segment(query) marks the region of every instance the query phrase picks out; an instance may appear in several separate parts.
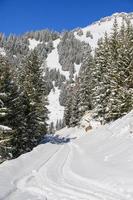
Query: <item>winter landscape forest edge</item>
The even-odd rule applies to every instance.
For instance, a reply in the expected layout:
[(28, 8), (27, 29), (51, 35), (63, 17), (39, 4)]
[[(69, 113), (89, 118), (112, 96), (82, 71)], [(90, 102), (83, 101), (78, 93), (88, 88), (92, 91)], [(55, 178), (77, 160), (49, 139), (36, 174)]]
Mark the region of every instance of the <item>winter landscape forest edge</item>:
[(80, 126), (82, 119), (85, 114), (89, 114), (91, 120), (96, 122), (102, 125), (113, 121), (125, 115), (131, 111), (133, 107), (133, 17), (133, 13), (117, 13), (109, 17), (104, 18), (85, 28), (80, 28), (70, 31), (65, 31), (60, 33), (48, 30), (39, 31), (26, 33), (20, 36), (11, 35), (7, 37), (1, 33), (0, 36), (0, 161), (2, 162), (9, 159), (16, 158), (22, 154), (30, 151), (41, 142), (47, 133), (54, 134), (56, 130), (59, 130), (65, 127), (73, 127)]

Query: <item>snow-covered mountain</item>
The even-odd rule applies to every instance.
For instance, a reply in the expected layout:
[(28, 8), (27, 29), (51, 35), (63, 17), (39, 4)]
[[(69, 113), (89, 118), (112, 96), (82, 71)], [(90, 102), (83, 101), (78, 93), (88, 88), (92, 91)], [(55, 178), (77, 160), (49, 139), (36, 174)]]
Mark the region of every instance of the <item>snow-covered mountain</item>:
[[(83, 28), (78, 28), (72, 31), (73, 33), (74, 31), (75, 38), (82, 42), (88, 43), (91, 47), (92, 48), (92, 52), (94, 51), (97, 45), (98, 40), (103, 37), (104, 37), (105, 33), (111, 34), (112, 29), (113, 25), (115, 19), (117, 19), (118, 26), (120, 27), (122, 23), (122, 19), (130, 19), (133, 24), (133, 13), (116, 13), (111, 16), (103, 18), (96, 22)], [(60, 73), (64, 75), (68, 81), (69, 77), (69, 72), (67, 71), (63, 71), (62, 68), (61, 64), (59, 62), (59, 56), (57, 47), (60, 42), (62, 38), (60, 35), (60, 38), (54, 41), (54, 48), (50, 54), (48, 56), (46, 60), (48, 68), (51, 69), (55, 68), (60, 71)], [(49, 106), (50, 110), (49, 119), (50, 117), (49, 123), (51, 122), (56, 123), (56, 121), (62, 119), (63, 114), (64, 110), (62, 106), (61, 107), (59, 103), (52, 103), (54, 101), (50, 101), (50, 105)], [(50, 97), (48, 98), (56, 99), (56, 102), (59, 100), (59, 92), (57, 97), (55, 93), (50, 93)], [(82, 63), (81, 63), (78, 65), (75, 64), (75, 75), (79, 73), (80, 67)], [(38, 41), (33, 40), (32, 44), (37, 44)], [(55, 105), (57, 105), (58, 104), (58, 105), (56, 108), (56, 116), (55, 113)], [(30, 47), (31, 49), (31, 44)]]
[[(117, 22), (120, 27), (121, 25), (123, 17), (125, 19), (130, 19), (133, 24), (133, 13), (116, 13), (111, 16), (103, 18), (100, 20), (84, 28), (80, 28), (76, 31), (74, 33), (75, 37), (81, 41), (83, 41), (90, 44), (93, 50), (96, 48), (98, 40), (99, 40), (102, 36), (103, 38), (106, 31), (109, 35), (111, 33), (115, 17), (117, 20)], [(79, 35), (78, 36), (79, 31), (80, 30), (83, 32)], [(90, 33), (87, 37), (87, 33), (90, 32)]]
[[(133, 13), (127, 13), (121, 12), (123, 13), (116, 13), (110, 16), (106, 17), (103, 18), (87, 26), (82, 28), (80, 27), (73, 30), (75, 37), (82, 42), (84, 42), (89, 43), (93, 50), (94, 49), (95, 49), (97, 45), (98, 40), (103, 37), (106, 31), (109, 35), (111, 33), (113, 25), (115, 19), (117, 19), (117, 22), (120, 27), (121, 25), (123, 17), (125, 19), (130, 19), (132, 24), (133, 22)], [(28, 48), (33, 49), (31, 48), (36, 47), (39, 42), (34, 39), (32, 41), (30, 38), (30, 47)], [(59, 44), (59, 40), (57, 39), (58, 40), (54, 42), (54, 46), (56, 50), (57, 45)], [(87, 34), (88, 33), (90, 34)]]
[[(32, 151), (22, 155), (18, 158), (10, 161), (6, 161), (0, 165), (0, 200), (58, 200), (133, 200), (133, 160), (132, 156), (133, 148), (133, 110), (128, 115), (109, 124), (103, 126), (98, 122), (91, 120), (91, 112), (85, 114), (80, 122), (81, 126), (73, 128), (65, 128), (58, 131), (53, 135), (46, 135), (43, 142)], [(14, 50), (12, 46), (14, 60), (21, 55), (21, 53), (17, 55), (17, 52), (21, 46), (25, 45), (23, 49), (25, 54), (36, 49), (41, 54), (40, 58), (44, 59), (44, 66), (51, 70), (55, 69), (66, 78), (65, 81), (69, 80), (70, 72), (68, 68), (71, 63), (67, 61), (73, 52), (67, 52), (63, 61), (62, 58), (67, 50), (61, 43), (63, 39), (63, 33), (59, 34), (55, 34), (52, 39), (52, 33), (46, 32), (41, 35), (39, 32), (30, 36), (30, 34), (22, 39), (23, 43), (19, 40)], [(79, 58), (82, 54), (82, 51), (78, 53), (84, 44), (90, 44), (94, 53), (99, 38), (103, 37), (106, 31), (110, 35), (115, 18), (116, 18), (119, 26), (120, 26), (123, 18), (130, 18), (133, 23), (133, 13), (128, 14), (124, 13), (117, 13), (109, 17), (104, 18), (84, 28), (79, 28), (66, 33), (65, 37), (67, 38), (65, 42), (71, 46), (71, 41), (73, 41), (73, 46), (75, 45), (73, 37), (76, 38), (76, 48), (71, 50), (75, 50), (75, 54), (79, 54)], [(64, 110), (64, 106), (60, 105), (59, 99), (61, 88), (57, 85), (56, 80), (52, 80), (53, 87), (49, 93), (48, 97), (49, 103), (47, 107), (49, 111), (49, 124), (53, 122), (55, 126), (56, 121), (63, 118)], [(0, 48), (0, 54), (4, 56), (8, 55), (12, 56), (9, 48), (12, 43), (12, 37), (9, 41), (6, 50), (2, 45)], [(76, 77), (82, 64), (82, 59), (76, 63), (76, 57), (73, 64), (75, 70), (73, 75)], [(50, 40), (46, 41), (44, 38), (38, 39), (38, 34), (42, 36), (46, 34), (46, 38), (50, 36)], [(0, 126), (1, 131), (11, 131), (11, 129), (5, 126)], [(85, 131), (89, 120), (92, 130)], [(74, 36), (70, 34), (74, 32)], [(44, 74), (45, 77), (46, 70)]]
[(55, 136), (45, 138), (44, 143), (35, 148), (32, 152), (23, 155), (16, 159), (11, 161), (7, 161), (0, 165), (0, 200), (21, 200), (25, 199), (40, 200), (92, 200), (133, 200), (133, 158), (132, 154), (133, 150), (133, 112), (130, 112), (128, 115), (108, 125), (102, 126), (98, 129), (96, 129), (87, 133), (83, 129), (77, 128), (71, 128), (69, 129), (65, 128), (58, 132), (57, 132)]
[[(102, 37), (103, 37), (106, 31), (109, 35), (111, 33), (114, 21), (115, 17), (116, 18), (119, 26), (120, 26), (123, 18), (128, 19), (130, 19), (133, 24), (133, 13), (116, 13), (111, 16), (103, 18), (96, 22), (83, 28), (78, 28), (71, 31), (69, 32), (74, 33), (75, 38), (81, 42), (84, 42), (89, 44), (94, 52), (95, 47), (96, 48), (98, 40)], [(48, 52), (47, 55), (46, 62), (47, 66), (50, 70), (54, 69), (59, 70), (60, 73), (65, 76), (67, 81), (69, 78), (70, 73), (68, 70), (64, 71), (63, 69), (64, 67), (59, 61), (59, 55), (58, 46), (62, 40), (62, 34), (58, 33), (58, 37), (56, 39), (52, 39), (53, 44), (53, 48), (52, 51)], [(50, 118), (48, 123), (54, 122), (53, 123), (55, 124), (57, 120), (58, 120), (62, 119), (64, 111), (64, 107), (60, 106), (59, 99), (60, 92), (60, 88), (55, 88), (59, 91), (55, 93), (51, 91), (48, 98), (50, 100), (49, 102), (50, 103), (49, 108), (48, 106), (50, 112), (49, 117)], [(43, 41), (41, 41), (33, 36), (31, 37), (29, 34), (28, 39), (28, 44), (29, 42), (28, 49), (31, 51), (38, 47), (39, 52), (41, 52), (41, 48), (40, 50), (38, 46), (43, 44)], [(77, 75), (80, 69), (82, 62), (79, 64), (74, 63), (75, 72), (74, 77)], [(6, 56), (6, 51), (4, 47), (0, 47), (0, 53), (2, 56)], [(55, 102), (51, 100), (50, 99), (55, 99), (56, 103), (52, 103)], [(17, 58), (17, 56), (13, 54), (14, 58)], [(45, 45), (49, 43), (44, 41)], [(55, 113), (55, 105), (56, 107), (56, 116)], [(81, 46), (82, 48), (82, 43)]]

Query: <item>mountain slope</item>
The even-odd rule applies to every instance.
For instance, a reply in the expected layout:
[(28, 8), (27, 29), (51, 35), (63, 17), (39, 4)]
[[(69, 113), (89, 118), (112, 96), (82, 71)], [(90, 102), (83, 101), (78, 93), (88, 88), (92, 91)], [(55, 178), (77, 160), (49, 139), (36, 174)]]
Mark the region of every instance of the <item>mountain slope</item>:
[(62, 68), (61, 64), (59, 62), (59, 57), (57, 47), (60, 42), (60, 39), (56, 39), (58, 40), (53, 41), (53, 45), (54, 49), (52, 51), (48, 56), (46, 60), (47, 66), (50, 70), (51, 69), (55, 68), (60, 71), (60, 73), (64, 75), (68, 80), (69, 76), (69, 72), (67, 71), (63, 71)]
[[(71, 64), (71, 60), (76, 56), (71, 57), (71, 52), (73, 52), (73, 49), (69, 49), (66, 53), (66, 55), (68, 54), (62, 65), (60, 61), (64, 59), (64, 54), (62, 58), (59, 52), (58, 45), (62, 43), (64, 33), (55, 33), (47, 30), (44, 30), (35, 32), (31, 33), (28, 33), (20, 37), (11, 36), (7, 39), (4, 42), (0, 41), (0, 54), (4, 56), (8, 55), (10, 53), (10, 57), (13, 56), (13, 61), (16, 66), (16, 63), (16, 62), (21, 61), (20, 58), (27, 55), (28, 51), (32, 51), (32, 50), (36, 49), (39, 55), (44, 62), (46, 59), (46, 65), (49, 70), (53, 70), (54, 69), (59, 70), (60, 74), (64, 75), (66, 78), (66, 80), (69, 80), (70, 75), (70, 71), (74, 71), (73, 77), (75, 78), (79, 71), (82, 64), (82, 58), (83, 56), (81, 52), (80, 57), (80, 61), (77, 65), (75, 62)], [(102, 37), (103, 37), (106, 31), (109, 35), (110, 34), (113, 26), (114, 20), (116, 18), (119, 26), (120, 26), (123, 18), (127, 19), (131, 19), (132, 24), (133, 22), (133, 13), (116, 13), (111, 16), (103, 18), (96, 22), (83, 28), (79, 28), (71, 31), (67, 33), (69, 35), (70, 33), (74, 35), (77, 40), (81, 42), (79, 50), (80, 49), (82, 49), (84, 45), (85, 44), (82, 42), (89, 43), (94, 53), (94, 51), (97, 45), (98, 40)], [(63, 108), (61, 107), (59, 102), (58, 101), (59, 107), (55, 110), (57, 110), (57, 116), (54, 121), (52, 116), (52, 120), (50, 119), (48, 123), (52, 122), (55, 124), (57, 119), (62, 119), (63, 113)], [(55, 105), (51, 104), (51, 100), (49, 105), (50, 111), (51, 113), (52, 107), (54, 110)], [(72, 41), (69, 37), (68, 35), (68, 39), (66, 36), (66, 42), (69, 38), (70, 40), (69, 42), (71, 45)], [(66, 66), (67, 63), (67, 68), (66, 71), (63, 70)], [(60, 116), (60, 110), (62, 110), (61, 118)], [(58, 99), (59, 94), (54, 98)], [(76, 51), (76, 55), (80, 52)], [(51, 118), (52, 114), (48, 116)], [(67, 49), (66, 47), (64, 51), (68, 50)], [(18, 63), (17, 63), (18, 66), (20, 64)], [(59, 90), (62, 88), (58, 88)], [(69, 60), (70, 62), (67, 61)]]
[(58, 132), (57, 135), (52, 138), (47, 137), (45, 142), (50, 141), (46, 144), (41, 144), (31, 152), (23, 155), (14, 160), (5, 162), (0, 166), (0, 175), (1, 179), (0, 190), (0, 199), (11, 200), (19, 200), (23, 199), (42, 200), (46, 199), (49, 200), (89, 200), (87, 199), (96, 200), (106, 199), (109, 200), (132, 200), (133, 196), (133, 161), (132, 157), (133, 147), (132, 143), (133, 137), (131, 133), (133, 133), (133, 111), (126, 116), (109, 125), (107, 125), (93, 131), (88, 132), (86, 135), (83, 130), (78, 128), (64, 129)]
[[(93, 50), (96, 48), (98, 40), (99, 40), (102, 36), (103, 38), (106, 31), (109, 35), (111, 33), (113, 25), (115, 19), (117, 19), (118, 26), (120, 27), (122, 22), (122, 19), (130, 19), (132, 24), (133, 22), (133, 13), (116, 13), (111, 16), (103, 18), (100, 20), (84, 28), (79, 28), (82, 32), (81, 36), (80, 34), (79, 36), (78, 33), (79, 30), (74, 32), (75, 37), (81, 41), (84, 42), (89, 43)], [(87, 32), (90, 32), (90, 34), (87, 38)]]
[[(75, 30), (72, 31), (72, 33), (74, 33), (75, 38), (81, 42), (81, 46), (83, 46), (82, 42), (88, 43), (91, 46), (92, 50), (92, 54), (97, 46), (97, 43), (100, 38), (104, 37), (106, 31), (110, 35), (113, 27), (114, 20), (117, 19), (118, 26), (120, 27), (122, 24), (122, 19), (124, 18), (125, 20), (130, 19), (132, 24), (133, 22), (133, 13), (116, 13), (111, 16), (103, 18), (100, 20), (84, 28), (79, 28)], [(69, 71), (63, 71), (63, 64), (62, 66), (59, 62), (59, 57), (58, 46), (62, 40), (62, 36), (60, 36), (60, 39), (58, 39), (53, 42), (54, 44), (54, 49), (48, 56), (46, 60), (47, 62), (47, 67), (50, 69), (57, 68), (55, 69), (59, 70), (61, 74), (65, 75), (65, 76), (68, 81), (69, 77)], [(74, 77), (77, 75), (80, 69), (81, 64), (82, 66), (82, 60), (81, 63), (78, 65), (74, 64), (75, 72)], [(50, 119), (49, 123), (50, 122), (56, 123), (57, 117), (52, 122)], [(60, 116), (60, 112), (56, 111), (57, 115)], [(50, 108), (54, 107), (54, 105), (50, 104)], [(63, 112), (62, 114), (61, 116), (63, 116)], [(61, 118), (62, 120), (62, 117), (58, 117)], [(60, 110), (60, 106), (59, 109)], [(67, 60), (66, 61), (67, 63)]]

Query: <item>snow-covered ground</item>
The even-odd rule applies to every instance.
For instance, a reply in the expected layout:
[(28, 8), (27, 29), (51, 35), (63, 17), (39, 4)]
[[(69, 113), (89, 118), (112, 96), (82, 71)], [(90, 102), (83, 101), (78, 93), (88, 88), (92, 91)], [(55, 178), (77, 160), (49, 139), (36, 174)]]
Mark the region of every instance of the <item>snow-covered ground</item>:
[(31, 152), (23, 155), (16, 159), (11, 161), (7, 161), (0, 165), (0, 199), (3, 200), (77, 200), (133, 200), (133, 121), (133, 111), (126, 116), (110, 124), (111, 125), (102, 126), (98, 129), (93, 130), (87, 133), (83, 129), (77, 128), (63, 129), (57, 133), (48, 143), (40, 145)]
[(49, 117), (48, 115), (49, 119), (48, 124), (52, 123), (51, 122), (55, 123), (53, 124), (56, 125), (57, 120), (63, 119), (64, 111), (64, 107), (60, 105), (59, 100), (60, 91), (56, 86), (53, 91), (52, 89), (48, 97), (48, 99), (49, 105), (47, 107), (49, 111)]

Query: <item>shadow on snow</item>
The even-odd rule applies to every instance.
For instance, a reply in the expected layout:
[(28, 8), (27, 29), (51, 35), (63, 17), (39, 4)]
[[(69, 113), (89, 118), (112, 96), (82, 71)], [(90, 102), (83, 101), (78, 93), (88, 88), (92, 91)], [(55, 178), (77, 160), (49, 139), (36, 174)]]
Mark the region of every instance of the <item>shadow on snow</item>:
[(63, 144), (68, 143), (72, 140), (76, 139), (76, 137), (71, 138), (67, 136), (66, 137), (62, 137), (59, 135), (46, 135), (41, 143), (42, 144), (48, 143), (57, 144)]

